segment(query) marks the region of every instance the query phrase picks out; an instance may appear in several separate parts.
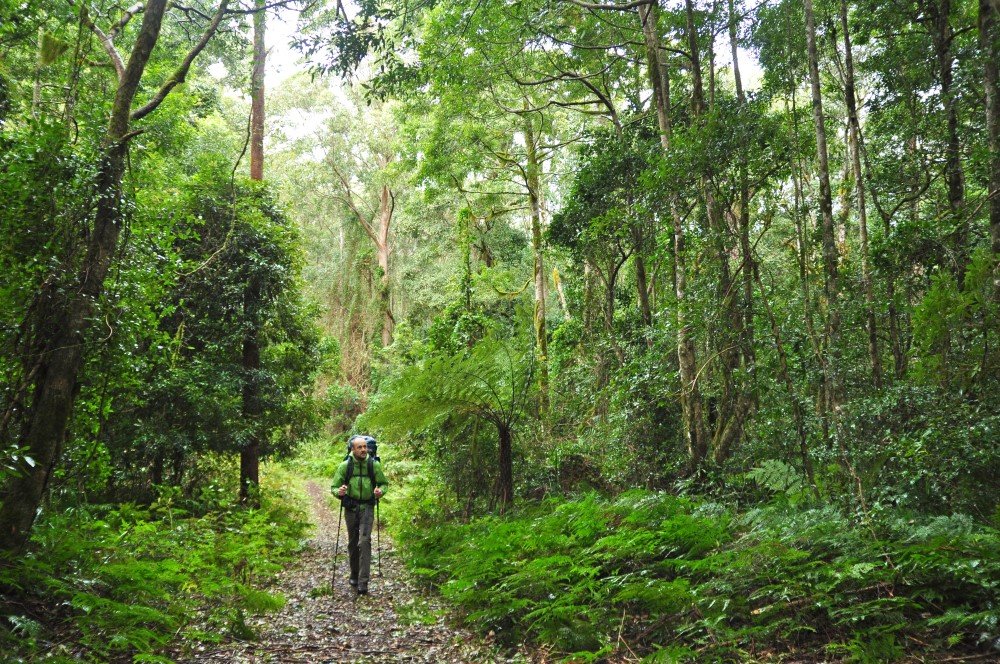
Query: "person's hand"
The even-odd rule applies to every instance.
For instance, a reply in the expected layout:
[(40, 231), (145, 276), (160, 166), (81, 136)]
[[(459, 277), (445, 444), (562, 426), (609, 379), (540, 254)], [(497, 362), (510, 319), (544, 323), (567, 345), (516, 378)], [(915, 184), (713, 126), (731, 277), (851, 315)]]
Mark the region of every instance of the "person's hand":
[(338, 496), (343, 497), (347, 492), (348, 488), (346, 484), (340, 486), (338, 490)]
[(374, 490), (374, 494), (375, 498), (380, 498), (383, 494), (383, 492), (381, 488), (375, 488)]

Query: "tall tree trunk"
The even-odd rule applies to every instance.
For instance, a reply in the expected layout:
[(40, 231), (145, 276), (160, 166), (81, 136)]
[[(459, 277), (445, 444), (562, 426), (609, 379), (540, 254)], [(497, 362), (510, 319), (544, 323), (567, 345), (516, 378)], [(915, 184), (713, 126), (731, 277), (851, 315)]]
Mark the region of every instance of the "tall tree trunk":
[[(793, 157), (792, 181), (793, 185), (793, 221), (796, 233), (795, 237), (796, 257), (799, 275), (799, 283), (803, 305), (804, 321), (810, 344), (825, 376), (825, 360), (816, 330), (813, 302), (808, 275), (811, 256), (810, 238), (812, 234), (808, 226), (809, 216), (804, 213), (805, 200), (804, 169), (798, 154)], [(792, 130), (794, 145), (800, 145), (800, 136), (796, 95), (793, 87), (791, 97)]]
[[(638, 13), (645, 44), (647, 67), (647, 74), (654, 92), (652, 102), (656, 110), (658, 125), (660, 131), (661, 145), (665, 151), (669, 143), (669, 123), (667, 101), (669, 94), (669, 82), (666, 69), (661, 63), (660, 48), (660, 39), (658, 31), (658, 5), (654, 4), (639, 5)], [(636, 276), (640, 308), (644, 323), (648, 326), (652, 326), (652, 307), (650, 303), (650, 289), (643, 250), (645, 244), (642, 229), (635, 225), (632, 230), (635, 247)], [(652, 345), (652, 337), (647, 337), (647, 343)]]
[[(756, 366), (754, 320), (754, 300), (753, 295), (755, 262), (750, 239), (750, 195), (746, 159), (741, 156), (740, 171), (739, 208), (735, 216), (737, 220), (742, 261), (741, 269), (743, 290), (742, 314), (742, 335), (740, 341), (745, 368), (753, 381), (753, 408), (757, 405), (756, 382)], [(738, 61), (738, 28), (739, 19), (735, 11), (734, 0), (729, 0), (728, 5), (730, 42), (735, 86), (740, 107), (746, 104)]]
[(704, 89), (700, 61), (699, 39), (694, 18), (694, 9), (692, 0), (685, 0), (686, 18), (686, 35), (691, 63), (692, 85), (692, 111), (695, 116), (701, 116), (705, 110)]
[[(900, 323), (900, 312), (898, 307), (896, 287), (898, 267), (893, 263), (886, 277), (886, 296), (888, 304), (887, 310), (890, 344), (894, 365), (893, 377), (897, 380), (904, 378), (907, 370), (907, 352), (903, 339), (903, 333)], [(910, 224), (916, 224), (918, 217), (918, 211), (917, 198), (914, 190), (909, 206)], [(916, 158), (917, 146), (917, 138), (914, 134), (907, 140), (906, 147), (907, 155), (911, 160)], [(882, 214), (883, 232), (887, 238), (892, 236), (893, 230), (890, 215)], [(912, 94), (907, 101), (910, 108), (911, 114), (915, 115), (916, 98)]]
[(473, 222), (473, 213), (467, 208), (462, 208), (457, 215), (457, 231), (462, 267), (462, 273), (461, 288), (466, 316), (472, 314), (472, 255), (471, 226)]
[(564, 319), (568, 321), (572, 319), (572, 315), (568, 306), (564, 291), (560, 274), (557, 268), (553, 268), (552, 273), (553, 283), (557, 292), (559, 302), (563, 312)]
[(708, 109), (711, 113), (715, 108), (716, 95), (715, 38), (716, 34), (715, 29), (715, 21), (718, 9), (718, 0), (713, 0), (709, 16), (709, 33), (710, 37), (707, 44), (708, 54), (709, 91), (708, 98)]
[(44, 58), (43, 49), (45, 30), (44, 26), (39, 26), (37, 33), (38, 45), (37, 60), (34, 75), (34, 80), (32, 102), (31, 108), (33, 117), (37, 118), (41, 115), (42, 92), (43, 85), (42, 80), (44, 66), (43, 63)]
[(820, 201), (822, 250), (824, 270), (824, 296), (826, 304), (826, 329), (825, 394), (829, 404), (827, 409), (828, 415), (835, 417), (842, 399), (840, 368), (840, 304), (839, 269), (832, 204), (827, 143), (823, 112), (816, 40), (815, 19), (812, 0), (804, 0), (809, 71), (817, 147), (818, 173), (820, 185)]
[(395, 324), (395, 320), (392, 310), (391, 283), (390, 279), (389, 264), (391, 249), (389, 242), (389, 234), (395, 206), (394, 196), (387, 185), (383, 185), (380, 193), (379, 214), (376, 241), (376, 247), (377, 259), (380, 271), (379, 290), (379, 296), (383, 312), (382, 341), (383, 347), (387, 347), (392, 344)]
[(669, 148), (671, 128), (669, 114), (669, 103), (670, 93), (668, 72), (660, 51), (660, 38), (658, 26), (658, 3), (639, 5), (638, 11), (646, 49), (647, 71), (651, 86), (654, 92), (654, 100), (660, 134), (661, 146), (665, 151)]
[(543, 411), (547, 410), (548, 398), (548, 382), (546, 316), (545, 304), (546, 294), (546, 287), (542, 237), (540, 165), (538, 161), (537, 147), (535, 131), (531, 118), (525, 116), (525, 133), (527, 152), (527, 161), (525, 173), (525, 182), (529, 197), (531, 221), (532, 245), (534, 256), (534, 313), (533, 320), (539, 369), (540, 404)]
[(1000, 256), (1000, 0), (979, 0), (979, 16), (978, 20), (980, 48), (984, 64), (984, 87), (986, 98), (985, 109), (989, 152), (988, 171), (988, 182), (989, 210), (991, 245), (993, 254)]
[[(241, 503), (259, 509), (259, 463), (263, 433), (260, 429), (262, 412), (259, 383), (260, 359), (259, 324), (259, 296), (252, 285), (248, 285), (244, 303), (244, 314), (248, 328), (244, 334), (242, 357), (243, 380), (242, 399), (242, 415), (250, 430), (248, 439), (243, 442), (240, 452), (240, 469), (239, 498)], [(250, 179), (257, 181), (263, 181), (264, 155), (263, 149), (265, 100), (264, 93), (264, 79), (266, 58), (265, 39), (266, 14), (264, 0), (254, 0), (254, 14), (253, 65), (251, 81), (251, 102)]]
[[(677, 331), (677, 353), (681, 386), (680, 397), (684, 427), (684, 436), (692, 468), (698, 467), (707, 454), (707, 444), (701, 395), (697, 379), (697, 359), (687, 312), (687, 294), (685, 232), (678, 202), (671, 196), (669, 206), (673, 225), (674, 255), (672, 278), (676, 300), (675, 309), (675, 319)], [(647, 72), (654, 95), (661, 145), (665, 152), (669, 151), (671, 142), (670, 99), (669, 77), (665, 59), (660, 51), (660, 37), (658, 25), (658, 5), (654, 3), (638, 7), (646, 49), (647, 63)], [(696, 67), (694, 75), (701, 76)]]
[(167, 0), (148, 0), (134, 46), (116, 91), (96, 178), (98, 196), (93, 227), (75, 287), (65, 300), (50, 300), (44, 307), (48, 321), (38, 329), (52, 330), (42, 344), (44, 349), (39, 369), (35, 375), (30, 414), (17, 442), (26, 449), (36, 464), (8, 478), (0, 497), (0, 551), (15, 553), (20, 551), (27, 541), (52, 473), (58, 464), (73, 408), (78, 377), (83, 361), (83, 344), (115, 253), (123, 219), (122, 206), (122, 180), (124, 176), (131, 108), (149, 57), (158, 39)]
[(847, 1), (840, 0), (840, 19), (845, 52), (845, 98), (848, 114), (848, 137), (850, 156), (855, 182), (859, 222), (860, 257), (862, 286), (865, 299), (865, 315), (868, 340), (868, 347), (873, 383), (876, 389), (882, 389), (882, 364), (878, 341), (873, 286), (870, 268), (867, 210), (863, 171), (861, 166), (860, 147), (861, 137), (856, 98), (852, 46), (850, 36)]
[[(708, 449), (707, 433), (705, 429), (703, 406), (698, 379), (697, 355), (690, 324), (688, 320), (686, 255), (686, 237), (677, 201), (672, 199), (671, 211), (674, 235), (674, 271), (673, 278), (675, 286), (677, 339), (677, 347), (681, 386), (680, 394), (690, 468), (694, 470), (700, 467), (707, 455)], [(700, 110), (703, 103), (701, 97), (701, 77), (700, 68), (695, 62), (691, 70), (695, 81), (692, 104)], [(689, 37), (697, 46), (697, 36), (693, 34), (693, 9), (691, 1), (687, 0)], [(664, 107), (669, 115), (670, 104), (669, 87), (663, 86)], [(667, 141), (665, 147), (669, 150), (670, 129), (668, 124), (667, 131), (663, 135)]]
[(965, 217), (964, 204), (965, 189), (964, 184), (964, 172), (961, 161), (961, 147), (958, 125), (957, 105), (953, 85), (954, 54), (952, 49), (954, 34), (950, 24), (951, 0), (939, 0), (938, 4), (930, 3), (929, 13), (933, 21), (932, 35), (937, 61), (942, 104), (946, 113), (947, 133), (945, 172), (949, 209), (957, 226), (953, 237), (954, 271), (960, 285), (964, 284), (964, 278), (968, 260), (969, 222)]
[[(719, 400), (710, 446), (714, 460), (720, 462), (727, 458), (737, 441), (741, 438), (748, 405), (744, 392), (734, 384), (734, 371), (740, 362), (735, 339), (742, 337), (742, 317), (736, 304), (727, 238), (729, 234), (725, 219), (712, 191), (710, 173), (702, 173), (700, 184), (708, 227), (711, 234), (719, 270), (717, 293), (720, 310), (717, 333), (710, 335), (722, 374), (722, 394)], [(692, 73), (692, 114), (697, 118), (703, 115), (706, 109), (700, 66), (699, 36), (696, 28), (692, 0), (686, 0), (686, 30)], [(691, 462), (698, 467), (705, 461), (709, 445)]]
[(265, 0), (254, 0), (254, 6), (255, 12), (253, 16), (254, 31), (253, 48), (253, 65), (251, 81), (251, 129), (250, 152), (250, 179), (255, 180), (263, 180), (263, 163), (264, 155), (263, 150), (265, 110), (264, 81), (266, 57), (265, 40), (266, 14), (265, 9)]
[(728, 24), (734, 79), (738, 102), (743, 105), (746, 101), (740, 73), (738, 58), (738, 29), (739, 19), (735, 11), (734, 0), (728, 0)]
[[(638, 222), (633, 222), (630, 229), (633, 245), (633, 256), (636, 272), (636, 284), (640, 313), (644, 326), (648, 328), (652, 326), (652, 310), (649, 297), (649, 285), (645, 261), (643, 255), (646, 243), (643, 230)], [(652, 337), (647, 334), (647, 344), (652, 345)]]
[(260, 366), (260, 347), (257, 314), (259, 294), (251, 286), (245, 296), (244, 314), (248, 319), (246, 323), (248, 327), (244, 335), (242, 353), (243, 384), (242, 389), (242, 415), (245, 423), (249, 428), (249, 438), (244, 442), (240, 452), (240, 476), (239, 497), (242, 504), (259, 508), (259, 466), (262, 432), (260, 432), (262, 409), (259, 378)]

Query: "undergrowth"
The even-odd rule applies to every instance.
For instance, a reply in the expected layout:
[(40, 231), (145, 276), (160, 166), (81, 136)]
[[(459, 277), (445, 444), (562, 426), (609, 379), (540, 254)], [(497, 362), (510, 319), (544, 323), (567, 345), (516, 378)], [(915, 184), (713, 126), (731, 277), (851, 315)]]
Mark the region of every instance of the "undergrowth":
[(882, 515), (878, 523), (857, 524), (831, 507), (792, 506), (782, 500), (739, 514), (723, 505), (665, 494), (632, 491), (610, 500), (594, 494), (572, 499), (552, 498), (505, 517), (482, 517), (466, 523), (445, 520), (430, 494), (416, 491), (398, 505), (409, 512), (396, 522), (396, 535), (414, 572), (462, 610), (465, 622), (510, 644), (531, 641), (572, 662), (598, 661), (615, 656), (641, 656), (648, 662), (764, 661), (790, 655), (824, 661), (891, 662), (913, 653), (962, 652), (989, 653), (1000, 646), (1000, 534), (963, 516), (920, 518), (899, 513)]
[(206, 486), (196, 499), (183, 499), (176, 488), (162, 487), (154, 504), (84, 505), (48, 515), (35, 526), (29, 553), (14, 563), (0, 568), (3, 625), (0, 629), (0, 647), (12, 661), (112, 661), (167, 662), (166, 649), (178, 637), (186, 641), (217, 641), (229, 637), (246, 639), (255, 637), (244, 621), (247, 615), (281, 608), (285, 599), (256, 588), (301, 549), (306, 525), (299, 499), (273, 485), (276, 469), (271, 469), (271, 482), (265, 480), (261, 510), (246, 510), (233, 505), (230, 487)]

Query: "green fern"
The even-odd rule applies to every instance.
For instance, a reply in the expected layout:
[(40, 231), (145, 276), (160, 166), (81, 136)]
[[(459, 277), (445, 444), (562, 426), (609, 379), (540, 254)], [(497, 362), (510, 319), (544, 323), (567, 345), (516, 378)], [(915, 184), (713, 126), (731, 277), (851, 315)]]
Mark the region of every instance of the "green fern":
[(370, 427), (398, 440), (428, 428), (447, 415), (462, 414), (473, 415), (495, 423), (514, 424), (531, 396), (532, 367), (529, 353), (515, 351), (505, 344), (493, 339), (487, 339), (480, 342), (470, 351), (456, 355), (439, 355), (407, 368), (381, 391), (364, 416), (359, 419), (359, 426)]

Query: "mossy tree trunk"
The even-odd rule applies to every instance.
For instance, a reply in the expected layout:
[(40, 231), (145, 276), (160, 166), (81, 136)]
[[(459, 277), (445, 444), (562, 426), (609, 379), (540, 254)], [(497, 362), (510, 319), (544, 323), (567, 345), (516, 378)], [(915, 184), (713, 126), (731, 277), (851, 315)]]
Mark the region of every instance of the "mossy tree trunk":
[[(169, 79), (146, 105), (136, 110), (132, 108), (144, 71), (159, 37), (167, 4), (166, 0), (149, 0), (143, 11), (141, 24), (126, 64), (109, 39), (101, 40), (119, 78), (95, 178), (99, 194), (85, 254), (76, 279), (61, 289), (53, 289), (41, 303), (37, 328), (42, 336), (36, 343), (42, 354), (34, 374), (30, 404), (18, 441), (34, 462), (8, 480), (0, 493), (0, 551), (18, 553), (27, 542), (50, 479), (58, 465), (74, 407), (78, 377), (83, 363), (86, 338), (116, 252), (124, 218), (122, 186), (132, 122), (152, 112), (178, 83), (182, 82), (192, 62), (216, 30), (227, 5), (223, 3), (206, 32)], [(82, 22), (96, 32), (101, 32), (87, 19)], [(56, 290), (64, 290), (68, 295), (57, 297)]]

